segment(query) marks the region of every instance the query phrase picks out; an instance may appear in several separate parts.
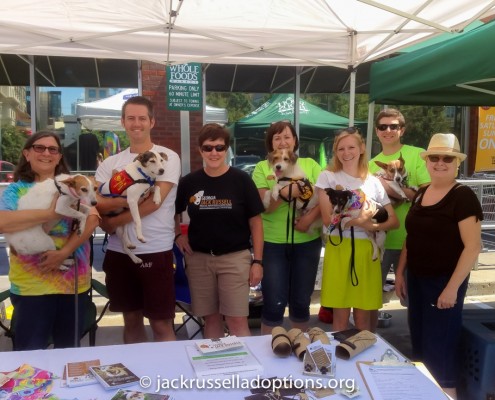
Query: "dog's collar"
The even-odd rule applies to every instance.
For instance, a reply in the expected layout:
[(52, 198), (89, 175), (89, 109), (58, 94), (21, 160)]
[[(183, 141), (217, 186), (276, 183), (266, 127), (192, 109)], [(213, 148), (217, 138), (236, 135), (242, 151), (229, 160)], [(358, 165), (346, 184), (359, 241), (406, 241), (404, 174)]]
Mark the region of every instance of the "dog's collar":
[(304, 177), (296, 178), (284, 177), (282, 177), (277, 180), (278, 182), (283, 181), (288, 181), (295, 182), (300, 181), (304, 179)]
[(155, 182), (155, 180), (150, 177), (139, 167), (137, 169), (140, 174), (145, 178), (143, 179), (135, 180), (136, 183), (147, 183), (151, 186), (153, 186)]

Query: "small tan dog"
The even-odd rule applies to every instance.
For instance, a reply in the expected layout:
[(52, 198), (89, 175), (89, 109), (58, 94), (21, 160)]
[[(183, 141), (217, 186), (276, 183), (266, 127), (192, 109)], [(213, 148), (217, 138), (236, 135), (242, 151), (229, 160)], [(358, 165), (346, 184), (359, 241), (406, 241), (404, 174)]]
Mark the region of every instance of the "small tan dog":
[[(405, 163), (401, 153), (399, 159), (391, 161), (387, 163), (376, 161), (374, 163), (382, 169), (374, 175), (385, 180), (390, 188), (400, 197), (397, 199), (390, 195), (390, 200), (394, 206), (398, 205), (405, 201), (409, 201), (402, 188), (409, 187), (407, 184), (408, 173), (405, 167)], [(417, 190), (417, 188), (411, 187), (413, 189)]]
[(275, 200), (279, 199), (281, 189), (289, 184), (296, 183), (302, 195), (296, 200), (296, 209), (305, 209), (309, 210), (318, 204), (318, 197), (313, 195), (313, 189), (311, 184), (308, 180), (306, 175), (297, 163), (298, 155), (291, 151), (284, 148), (280, 150), (275, 150), (268, 154), (267, 160), (274, 173), (273, 176), (268, 177), (268, 179), (275, 179), (277, 182), (271, 190), (266, 192), (263, 201), (265, 208), (268, 208), (270, 201), (270, 196)]
[[(65, 216), (70, 217), (78, 221), (77, 231), (79, 235), (84, 231), (87, 217), (91, 206), (97, 205), (96, 194), (96, 183), (93, 177), (89, 177), (79, 174), (73, 175), (61, 174), (52, 179), (47, 179), (32, 186), (26, 194), (19, 199), (18, 210), (47, 209), (51, 206), (55, 195), (59, 194), (55, 209), (56, 213)], [(52, 227), (40, 224), (24, 230), (7, 234), (5, 236), (8, 243), (17, 253), (25, 255), (37, 254), (56, 249), (55, 245), (52, 239), (47, 233)], [(60, 268), (64, 270), (74, 262), (68, 258)]]
[[(290, 203), (295, 200), (283, 198), (280, 194), (280, 190), (289, 184), (296, 183), (301, 194), (295, 201), (295, 207), (299, 212), (299, 216), (306, 214), (318, 204), (318, 196), (314, 194), (314, 189), (304, 172), (297, 163), (298, 155), (291, 151), (285, 149), (275, 150), (268, 154), (267, 160), (274, 174), (267, 179), (276, 180), (276, 183), (272, 189), (266, 191), (263, 199), (263, 203), (266, 209), (269, 207), (271, 198), (278, 201), (279, 197)], [(318, 219), (309, 226), (307, 232), (313, 232), (321, 227), (321, 220)]]
[[(140, 199), (145, 196), (151, 190), (153, 190), (153, 200), (155, 204), (160, 204), (161, 200), (161, 195), (159, 186), (154, 185), (156, 177), (164, 174), (165, 170), (165, 165), (168, 159), (166, 154), (150, 150), (139, 154), (138, 156), (121, 171), (115, 171), (112, 177), (108, 182), (102, 183), (98, 189), (100, 194), (105, 197), (126, 197), (128, 205), (135, 227), (137, 240), (144, 242), (147, 240), (143, 237), (141, 219), (138, 207)], [(143, 261), (130, 251), (136, 247), (131, 241), (129, 237), (128, 231), (130, 223), (117, 228), (116, 233), (122, 242), (125, 253), (137, 264)], [(124, 210), (119, 210), (111, 214), (117, 214)]]

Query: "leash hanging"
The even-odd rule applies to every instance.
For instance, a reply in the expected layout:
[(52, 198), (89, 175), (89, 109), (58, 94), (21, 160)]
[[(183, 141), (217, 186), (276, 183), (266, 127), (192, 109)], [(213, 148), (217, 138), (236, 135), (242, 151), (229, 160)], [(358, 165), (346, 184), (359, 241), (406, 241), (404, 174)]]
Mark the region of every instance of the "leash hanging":
[[(294, 242), (295, 221), (296, 215), (296, 203), (297, 199), (292, 199), (292, 185), (289, 185), (289, 194), (288, 199), (283, 198), (288, 204), (288, 208), (286, 226), (286, 244), (291, 244), (290, 250), (292, 250), (287, 254), (289, 257), (293, 250)], [(292, 207), (292, 222), (290, 217), (291, 211)], [(290, 243), (289, 240), (289, 235), (290, 237)]]
[(358, 286), (359, 283), (357, 274), (355, 268), (355, 245), (354, 232), (354, 228), (355, 227), (351, 226), (351, 263), (350, 268), (351, 284), (354, 286)]

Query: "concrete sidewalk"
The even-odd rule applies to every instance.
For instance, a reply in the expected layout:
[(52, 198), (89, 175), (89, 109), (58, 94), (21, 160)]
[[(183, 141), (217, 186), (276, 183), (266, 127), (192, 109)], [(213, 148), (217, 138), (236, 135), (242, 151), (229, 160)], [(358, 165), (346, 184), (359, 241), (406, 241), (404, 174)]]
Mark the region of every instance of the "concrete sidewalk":
[[(472, 271), (465, 306), (466, 310), (485, 308), (495, 310), (495, 252), (480, 254), (478, 269)], [(393, 292), (384, 293), (384, 305), (382, 309), (392, 315), (391, 327), (385, 328), (379, 328), (377, 332), (407, 357), (411, 355), (411, 351), (407, 319), (407, 310), (400, 303)], [(97, 345), (110, 345), (123, 343), (122, 336), (123, 319), (120, 313), (107, 312), (99, 324), (96, 340)], [(333, 330), (331, 324), (326, 324), (319, 321), (317, 316), (320, 308), (320, 291), (315, 291), (312, 297), (310, 326), (318, 326), (327, 331)], [(11, 341), (0, 332), (0, 351), (11, 351)], [(106, 302), (106, 299), (96, 294), (92, 297), (100, 312)], [(253, 335), (260, 335), (259, 320), (251, 320), (250, 323)], [(9, 288), (8, 276), (0, 276), (0, 291)], [(186, 329), (182, 329), (177, 336), (177, 340), (188, 340)], [(94, 271), (94, 278), (104, 282), (104, 272)], [(175, 322), (177, 326), (182, 322), (183, 312), (177, 312)], [(88, 338), (84, 337), (82, 346), (88, 346)], [(151, 339), (151, 332), (147, 326), (149, 336)], [(289, 327), (286, 320), (287, 328)]]

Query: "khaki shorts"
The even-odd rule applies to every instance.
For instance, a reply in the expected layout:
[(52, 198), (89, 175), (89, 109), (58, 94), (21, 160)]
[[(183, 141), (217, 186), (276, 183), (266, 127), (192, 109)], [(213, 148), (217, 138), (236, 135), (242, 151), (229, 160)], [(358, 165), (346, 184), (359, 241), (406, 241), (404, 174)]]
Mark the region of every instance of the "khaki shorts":
[(186, 269), (191, 295), (193, 313), (198, 316), (205, 316), (219, 313), (226, 316), (241, 317), (249, 315), (249, 276), (251, 264), (251, 254), (249, 249), (218, 256), (214, 256), (207, 253), (195, 252), (191, 255), (185, 255)]

